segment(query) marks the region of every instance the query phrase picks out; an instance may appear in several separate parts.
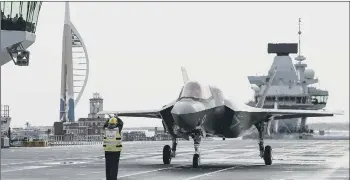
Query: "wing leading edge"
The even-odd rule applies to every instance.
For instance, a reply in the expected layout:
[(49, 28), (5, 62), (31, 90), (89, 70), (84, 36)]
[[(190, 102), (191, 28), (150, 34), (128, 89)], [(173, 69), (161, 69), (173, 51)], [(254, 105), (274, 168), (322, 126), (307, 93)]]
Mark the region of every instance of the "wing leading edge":
[(138, 117), (153, 118), (157, 118), (162, 119), (161, 112), (164, 110), (169, 108), (173, 106), (176, 101), (174, 101), (162, 107), (161, 109), (157, 110), (143, 110), (119, 111), (101, 111), (96, 114), (102, 115), (109, 114), (117, 114), (118, 116), (131, 117)]
[(345, 114), (342, 112), (333, 112), (322, 110), (304, 110), (284, 109), (273, 109), (253, 108), (249, 108), (248, 112), (253, 113), (265, 113), (274, 117), (275, 120), (288, 119), (292, 118), (311, 117), (324, 117), (337, 115), (341, 115)]
[(136, 111), (101, 111), (96, 114), (98, 114), (102, 115), (109, 114), (117, 114), (118, 116), (131, 117), (138, 117), (155, 118), (161, 118), (160, 114), (158, 110), (140, 110)]

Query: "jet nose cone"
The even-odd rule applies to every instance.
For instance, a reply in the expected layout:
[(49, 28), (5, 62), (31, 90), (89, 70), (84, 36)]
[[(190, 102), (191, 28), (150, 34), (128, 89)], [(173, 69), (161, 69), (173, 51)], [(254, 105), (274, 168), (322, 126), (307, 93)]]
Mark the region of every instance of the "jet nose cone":
[(182, 115), (195, 113), (196, 111), (195, 107), (194, 107), (192, 102), (190, 101), (180, 101), (176, 103), (175, 103), (172, 109), (171, 113), (175, 115)]
[(192, 100), (181, 100), (175, 104), (171, 112), (175, 122), (179, 127), (187, 131), (191, 131), (192, 130), (197, 126), (199, 118), (200, 113), (198, 112), (201, 111), (203, 108), (198, 103)]

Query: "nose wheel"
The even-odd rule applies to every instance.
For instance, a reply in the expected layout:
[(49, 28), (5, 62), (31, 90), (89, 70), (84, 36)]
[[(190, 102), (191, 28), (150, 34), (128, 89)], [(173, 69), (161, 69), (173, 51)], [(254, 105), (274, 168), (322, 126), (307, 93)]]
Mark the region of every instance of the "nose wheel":
[(198, 167), (200, 164), (200, 155), (198, 154), (194, 154), (193, 157), (193, 168), (198, 168)]
[(193, 156), (193, 168), (198, 168), (200, 164), (200, 150), (199, 150), (201, 139), (200, 133), (195, 133), (193, 136), (194, 144), (195, 154)]

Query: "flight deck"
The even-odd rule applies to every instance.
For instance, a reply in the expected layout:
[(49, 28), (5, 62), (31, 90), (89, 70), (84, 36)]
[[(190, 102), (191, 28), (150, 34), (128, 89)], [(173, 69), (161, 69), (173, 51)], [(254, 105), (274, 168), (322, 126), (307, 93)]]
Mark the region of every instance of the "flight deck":
[[(179, 141), (177, 155), (172, 160), (170, 165), (164, 165), (162, 161), (162, 149), (165, 144), (171, 144), (171, 141), (144, 141), (124, 142), (119, 171), (118, 179), (144, 179), (189, 180), (194, 179), (209, 180), (214, 179), (229, 180), (233, 179), (246, 180), (257, 180), (306, 179), (310, 180), (314, 179), (349, 180), (349, 140), (336, 140), (332, 141), (316, 140), (266, 140), (265, 142), (273, 147), (273, 164), (269, 166), (264, 165), (264, 161), (259, 156), (257, 140), (249, 140), (227, 139), (225, 140), (203, 140), (201, 148), (201, 164), (199, 168), (192, 168), (193, 141)], [(105, 163), (102, 145), (86, 145), (84, 146), (70, 146), (35, 148), (14, 148), (2, 150), (1, 175), (4, 180), (73, 180), (105, 180)]]

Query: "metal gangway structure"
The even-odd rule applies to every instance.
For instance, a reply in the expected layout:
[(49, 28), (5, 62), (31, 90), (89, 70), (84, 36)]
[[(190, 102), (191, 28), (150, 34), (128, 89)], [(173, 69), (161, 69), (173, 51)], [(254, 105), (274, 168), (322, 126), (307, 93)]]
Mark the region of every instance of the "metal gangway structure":
[(65, 15), (63, 35), (62, 57), (61, 80), (60, 110), (60, 121), (67, 122), (75, 122), (75, 109), (83, 93), (87, 83), (89, 74), (89, 60), (87, 50), (83, 40), (81, 36), (78, 31), (70, 20), (69, 2), (65, 2)]

